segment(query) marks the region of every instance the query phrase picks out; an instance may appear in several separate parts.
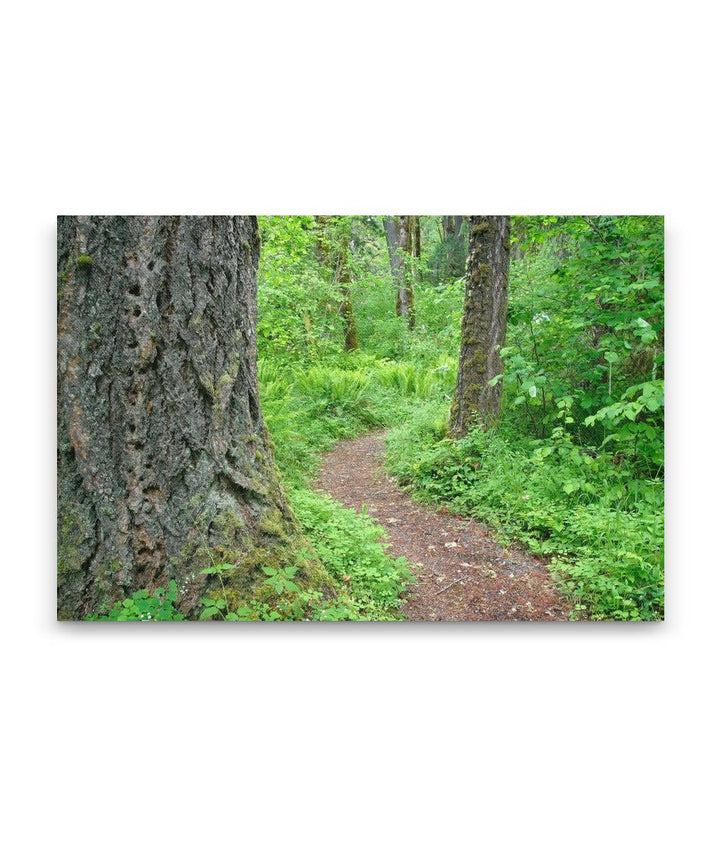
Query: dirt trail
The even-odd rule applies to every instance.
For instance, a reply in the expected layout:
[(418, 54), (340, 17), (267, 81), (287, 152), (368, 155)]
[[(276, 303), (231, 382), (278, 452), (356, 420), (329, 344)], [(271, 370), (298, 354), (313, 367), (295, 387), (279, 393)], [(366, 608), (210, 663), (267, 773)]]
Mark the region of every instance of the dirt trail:
[(501, 546), (479, 521), (420, 504), (400, 489), (382, 466), (384, 432), (377, 432), (339, 443), (326, 457), (314, 487), (325, 491), (345, 506), (359, 510), (363, 508), (381, 523), (388, 534), (390, 551), (397, 556), (404, 556), (413, 565), (418, 582), (409, 590), (404, 613), (410, 620), (514, 620), (567, 621), (569, 607), (553, 586), (548, 570), (543, 563), (519, 550)]

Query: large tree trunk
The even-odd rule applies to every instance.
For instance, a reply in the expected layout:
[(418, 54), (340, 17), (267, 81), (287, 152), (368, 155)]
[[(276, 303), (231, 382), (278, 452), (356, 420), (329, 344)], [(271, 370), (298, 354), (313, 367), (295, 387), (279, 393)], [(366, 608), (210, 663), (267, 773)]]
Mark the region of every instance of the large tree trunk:
[(405, 319), (410, 329), (414, 328), (415, 320), (414, 296), (408, 261), (412, 250), (411, 216), (405, 215), (392, 217), (384, 217), (384, 225), (390, 260), (390, 266), (396, 290), (396, 314)]
[(263, 564), (292, 563), (301, 535), (278, 478), (260, 410), (256, 369), (256, 277), (259, 243), (255, 217), (113, 217), (59, 217), (58, 227), (58, 617), (74, 619), (136, 589), (156, 586), (177, 578), (183, 595), (180, 606), (192, 613), (209, 579), (196, 571), (221, 561), (235, 566), (226, 575), (226, 585), (237, 593), (251, 591)]
[(469, 219), (469, 249), (458, 378), (451, 410), (450, 429), (454, 437), (464, 436), (472, 425), (477, 424), (487, 427), (497, 422), (500, 412), (501, 382), (491, 386), (490, 381), (503, 372), (503, 362), (499, 353), (505, 342), (508, 296), (510, 218), (503, 216), (474, 216)]
[(352, 299), (350, 269), (349, 260), (349, 236), (344, 229), (337, 235), (330, 235), (333, 218), (328, 216), (320, 215), (315, 218), (320, 228), (318, 239), (318, 252), (321, 265), (329, 269), (333, 280), (340, 285), (341, 301), (339, 307), (339, 312), (343, 320), (344, 330), (344, 346), (346, 351), (359, 350), (359, 340)]

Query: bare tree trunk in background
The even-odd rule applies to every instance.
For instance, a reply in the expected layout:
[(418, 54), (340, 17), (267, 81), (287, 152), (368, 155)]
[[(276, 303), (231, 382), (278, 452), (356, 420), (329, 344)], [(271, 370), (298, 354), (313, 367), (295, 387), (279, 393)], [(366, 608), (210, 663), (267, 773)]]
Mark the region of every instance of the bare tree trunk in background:
[(421, 221), (419, 216), (410, 216), (411, 250), (411, 254), (413, 258), (420, 259), (421, 255)]
[(279, 481), (259, 404), (256, 359), (256, 272), (260, 245), (255, 217), (66, 217), (58, 218), (58, 618), (75, 619), (133, 591), (167, 584), (169, 576), (179, 581), (182, 610), (193, 612), (203, 591), (217, 581), (196, 572), (220, 561), (235, 566), (225, 574), (226, 587), (248, 593), (262, 576), (261, 566), (292, 562), (303, 539)]
[(414, 294), (407, 261), (411, 254), (412, 234), (410, 224), (411, 217), (406, 215), (384, 218), (384, 225), (390, 260), (390, 264), (396, 290), (396, 314), (405, 319), (410, 329), (414, 329), (415, 321)]
[(467, 248), (462, 229), (463, 225), (463, 217), (456, 215), (451, 216), (445, 216), (441, 218), (443, 241), (445, 246), (448, 276), (455, 281), (465, 273), (465, 262), (467, 254)]
[(346, 351), (359, 350), (359, 343), (357, 326), (354, 314), (350, 285), (351, 281), (349, 259), (349, 239), (348, 235), (343, 235), (338, 248), (337, 280), (341, 287), (342, 300), (339, 309), (341, 315), (344, 321), (344, 346)]
[(508, 297), (510, 218), (505, 216), (474, 216), (469, 219), (469, 249), (458, 377), (450, 414), (450, 431), (454, 437), (463, 437), (475, 423), (487, 427), (497, 423), (500, 412), (502, 382), (491, 387), (490, 381), (504, 370), (499, 352), (505, 343)]
[(321, 264), (331, 270), (333, 280), (340, 285), (341, 297), (339, 312), (343, 319), (344, 329), (344, 346), (346, 351), (359, 350), (359, 341), (357, 327), (352, 300), (350, 267), (349, 262), (349, 236), (344, 232), (334, 236), (330, 236), (329, 229), (334, 218), (328, 216), (320, 215), (315, 218), (320, 228), (318, 239), (318, 251)]

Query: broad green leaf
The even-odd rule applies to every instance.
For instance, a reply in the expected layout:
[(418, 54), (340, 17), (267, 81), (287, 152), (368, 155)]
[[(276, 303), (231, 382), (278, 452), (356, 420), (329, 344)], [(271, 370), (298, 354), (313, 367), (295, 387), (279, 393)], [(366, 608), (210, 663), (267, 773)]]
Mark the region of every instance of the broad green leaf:
[(200, 615), (198, 620), (204, 620), (215, 615), (219, 613), (219, 609), (215, 606), (208, 606)]

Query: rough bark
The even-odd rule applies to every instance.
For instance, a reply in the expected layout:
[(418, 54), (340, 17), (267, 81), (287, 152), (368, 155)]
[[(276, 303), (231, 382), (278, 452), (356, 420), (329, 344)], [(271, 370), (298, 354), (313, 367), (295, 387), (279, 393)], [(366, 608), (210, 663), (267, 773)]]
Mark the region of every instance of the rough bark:
[(345, 351), (359, 350), (359, 339), (352, 298), (351, 283), (351, 274), (349, 262), (349, 237), (343, 230), (333, 241), (330, 231), (333, 218), (321, 215), (316, 217), (320, 230), (318, 238), (318, 252), (320, 263), (331, 271), (332, 278), (340, 287), (341, 299), (339, 307), (339, 313), (343, 320)]
[(464, 436), (472, 425), (479, 424), (486, 428), (496, 423), (500, 412), (501, 382), (491, 387), (490, 381), (504, 370), (499, 351), (505, 343), (508, 295), (510, 220), (507, 216), (474, 216), (469, 219), (469, 249), (458, 377), (451, 410), (450, 429), (454, 437)]
[(268, 435), (260, 412), (256, 367), (256, 274), (259, 244), (255, 217), (59, 217), (58, 223), (58, 617), (76, 618), (136, 589), (153, 587), (177, 578), (183, 595), (180, 605), (191, 612), (203, 590), (214, 581), (197, 571), (222, 560), (236, 567), (226, 574), (227, 586), (249, 592), (262, 565), (291, 560), (301, 538), (274, 465)]
[(394, 216), (384, 218), (384, 225), (390, 260), (390, 266), (396, 290), (396, 314), (405, 319), (410, 329), (414, 328), (415, 320), (414, 293), (409, 268), (408, 259), (411, 254), (412, 234), (409, 215)]

